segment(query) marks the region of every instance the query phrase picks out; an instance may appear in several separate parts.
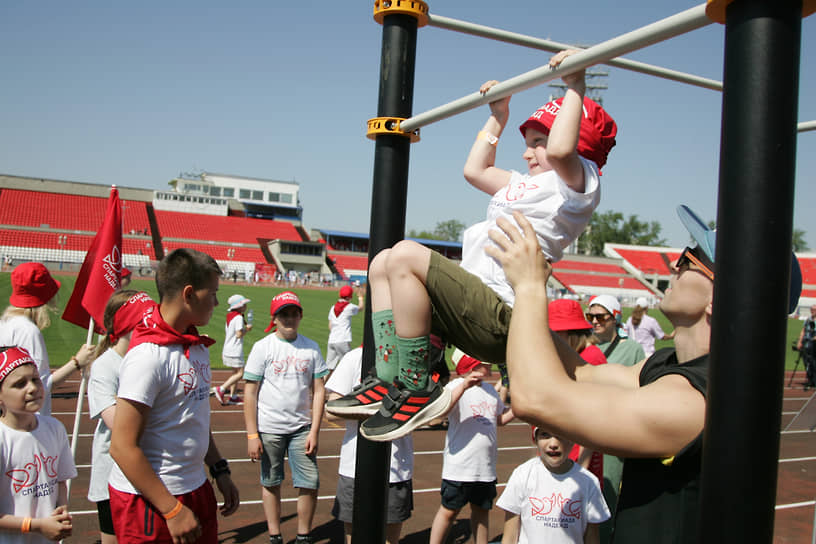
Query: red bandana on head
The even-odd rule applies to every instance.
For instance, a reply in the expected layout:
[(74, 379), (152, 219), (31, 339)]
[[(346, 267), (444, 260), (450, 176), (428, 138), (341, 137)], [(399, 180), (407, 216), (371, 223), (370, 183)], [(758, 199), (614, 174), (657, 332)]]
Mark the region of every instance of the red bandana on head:
[(20, 366), (27, 364), (32, 364), (36, 365), (36, 363), (25, 348), (14, 346), (16, 347), (10, 347), (1, 353), (0, 354), (0, 383), (14, 370)]
[(131, 349), (142, 343), (153, 343), (161, 346), (180, 344), (184, 347), (185, 356), (189, 357), (189, 350), (190, 346), (199, 344), (208, 347), (214, 344), (216, 340), (204, 335), (200, 335), (194, 326), (190, 326), (185, 333), (180, 333), (169, 326), (162, 318), (159, 311), (159, 305), (155, 304), (149, 312), (145, 314), (144, 318), (134, 330), (129, 347)]
[(155, 303), (147, 293), (143, 292), (139, 292), (128, 299), (117, 311), (114, 317), (113, 330), (108, 332), (111, 341), (114, 345), (118, 340), (131, 331), (142, 321), (145, 315), (153, 310)]

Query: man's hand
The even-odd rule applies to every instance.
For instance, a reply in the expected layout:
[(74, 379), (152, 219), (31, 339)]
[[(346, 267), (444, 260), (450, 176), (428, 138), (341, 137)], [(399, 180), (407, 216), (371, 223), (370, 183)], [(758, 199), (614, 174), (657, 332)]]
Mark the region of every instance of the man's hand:
[(221, 473), (215, 480), (216, 484), (224, 499), (224, 503), (220, 507), (221, 514), (226, 517), (232, 514), (237, 510), (240, 503), (239, 492), (229, 474), (225, 473)]
[(534, 286), (540, 288), (546, 288), (546, 283), (552, 271), (551, 265), (544, 256), (539, 245), (535, 232), (527, 219), (519, 211), (514, 211), (513, 215), (518, 227), (504, 218), (497, 218), (497, 225), (500, 230), (493, 229), (488, 233), (495, 246), (486, 246), (485, 253), (500, 263), (509, 282), (517, 293), (522, 286)]
[(166, 523), (174, 544), (183, 544), (194, 543), (200, 538), (202, 531), (199, 521), (191, 509), (184, 505), (182, 507), (178, 514), (166, 521)]

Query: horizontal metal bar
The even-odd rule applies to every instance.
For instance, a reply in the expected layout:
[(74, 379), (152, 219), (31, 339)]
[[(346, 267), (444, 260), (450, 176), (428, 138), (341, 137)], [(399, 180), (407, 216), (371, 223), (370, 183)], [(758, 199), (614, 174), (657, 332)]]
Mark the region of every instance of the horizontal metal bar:
[[(575, 48), (575, 46), (550, 40), (537, 38), (521, 34), (433, 14), (428, 14), (428, 24), (432, 26), (521, 46), (552, 52), (556, 52), (570, 48)], [(628, 70), (718, 91), (722, 91), (722, 82), (715, 80), (620, 57), (605, 61), (604, 64)]]
[(486, 94), (476, 92), (408, 119), (401, 123), (401, 130), (410, 131), (516, 93), (557, 78), (563, 75), (583, 69), (621, 55), (696, 29), (712, 23), (705, 15), (705, 3), (594, 46), (568, 57), (557, 69), (546, 65), (506, 80), (496, 85)]
[(816, 120), (811, 121), (798, 123), (797, 128), (798, 132), (812, 131), (816, 130)]

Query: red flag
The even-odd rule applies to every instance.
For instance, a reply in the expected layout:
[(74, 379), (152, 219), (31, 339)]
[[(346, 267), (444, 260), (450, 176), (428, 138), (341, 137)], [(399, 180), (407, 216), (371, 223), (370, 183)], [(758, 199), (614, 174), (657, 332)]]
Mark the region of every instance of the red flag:
[(112, 187), (104, 220), (88, 251), (80, 271), (72, 294), (63, 314), (62, 319), (87, 329), (92, 316), (94, 320), (94, 329), (97, 333), (104, 334), (104, 309), (111, 294), (120, 287), (122, 263), (122, 228), (121, 205), (117, 189)]

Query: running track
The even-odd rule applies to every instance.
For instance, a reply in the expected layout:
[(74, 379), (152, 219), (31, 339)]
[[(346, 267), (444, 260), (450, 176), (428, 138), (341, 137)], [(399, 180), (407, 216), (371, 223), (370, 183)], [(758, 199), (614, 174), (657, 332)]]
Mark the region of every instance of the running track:
[[(806, 430), (792, 431), (782, 433), (781, 441), (774, 539), (775, 543), (810, 543), (813, 531), (816, 489), (816, 435)], [(219, 519), (220, 543), (268, 543), (265, 519), (261, 505), (257, 466), (247, 461), (242, 409), (238, 406), (221, 407), (211, 396), (212, 426), (220, 451), (230, 462), (233, 478), (241, 493), (241, 507), (232, 517)], [(439, 504), (439, 489), (445, 432), (441, 430), (415, 431), (414, 514), (403, 526), (402, 544), (420, 544), (428, 541), (431, 522)], [(336, 483), (342, 429), (324, 421), (320, 435), (319, 460), (321, 483), (313, 533), (319, 543), (342, 543), (342, 527), (330, 515)], [(74, 535), (68, 542), (95, 542), (98, 529), (95, 506), (86, 499), (90, 468), (90, 454), (94, 423), (88, 418), (86, 401), (83, 408), (77, 452), (78, 477), (72, 483), (70, 507), (74, 517)], [(534, 455), (528, 425), (515, 421), (499, 430), (499, 450), (497, 470), (500, 494), (513, 468)], [(74, 379), (57, 389), (53, 404), (54, 416), (64, 423), (70, 437), (72, 429), (79, 381)], [(785, 388), (782, 421), (782, 430), (803, 407), (812, 392), (803, 392), (798, 375), (792, 388)], [(287, 478), (282, 487), (284, 501), (282, 526), (285, 542), (294, 540), (296, 529), (294, 492), (287, 467)], [(468, 509), (464, 508), (449, 541), (463, 542), (468, 530)], [(490, 517), (490, 540), (498, 540), (502, 532), (503, 512), (494, 507)], [(215, 382), (226, 379), (227, 371), (215, 371)]]

